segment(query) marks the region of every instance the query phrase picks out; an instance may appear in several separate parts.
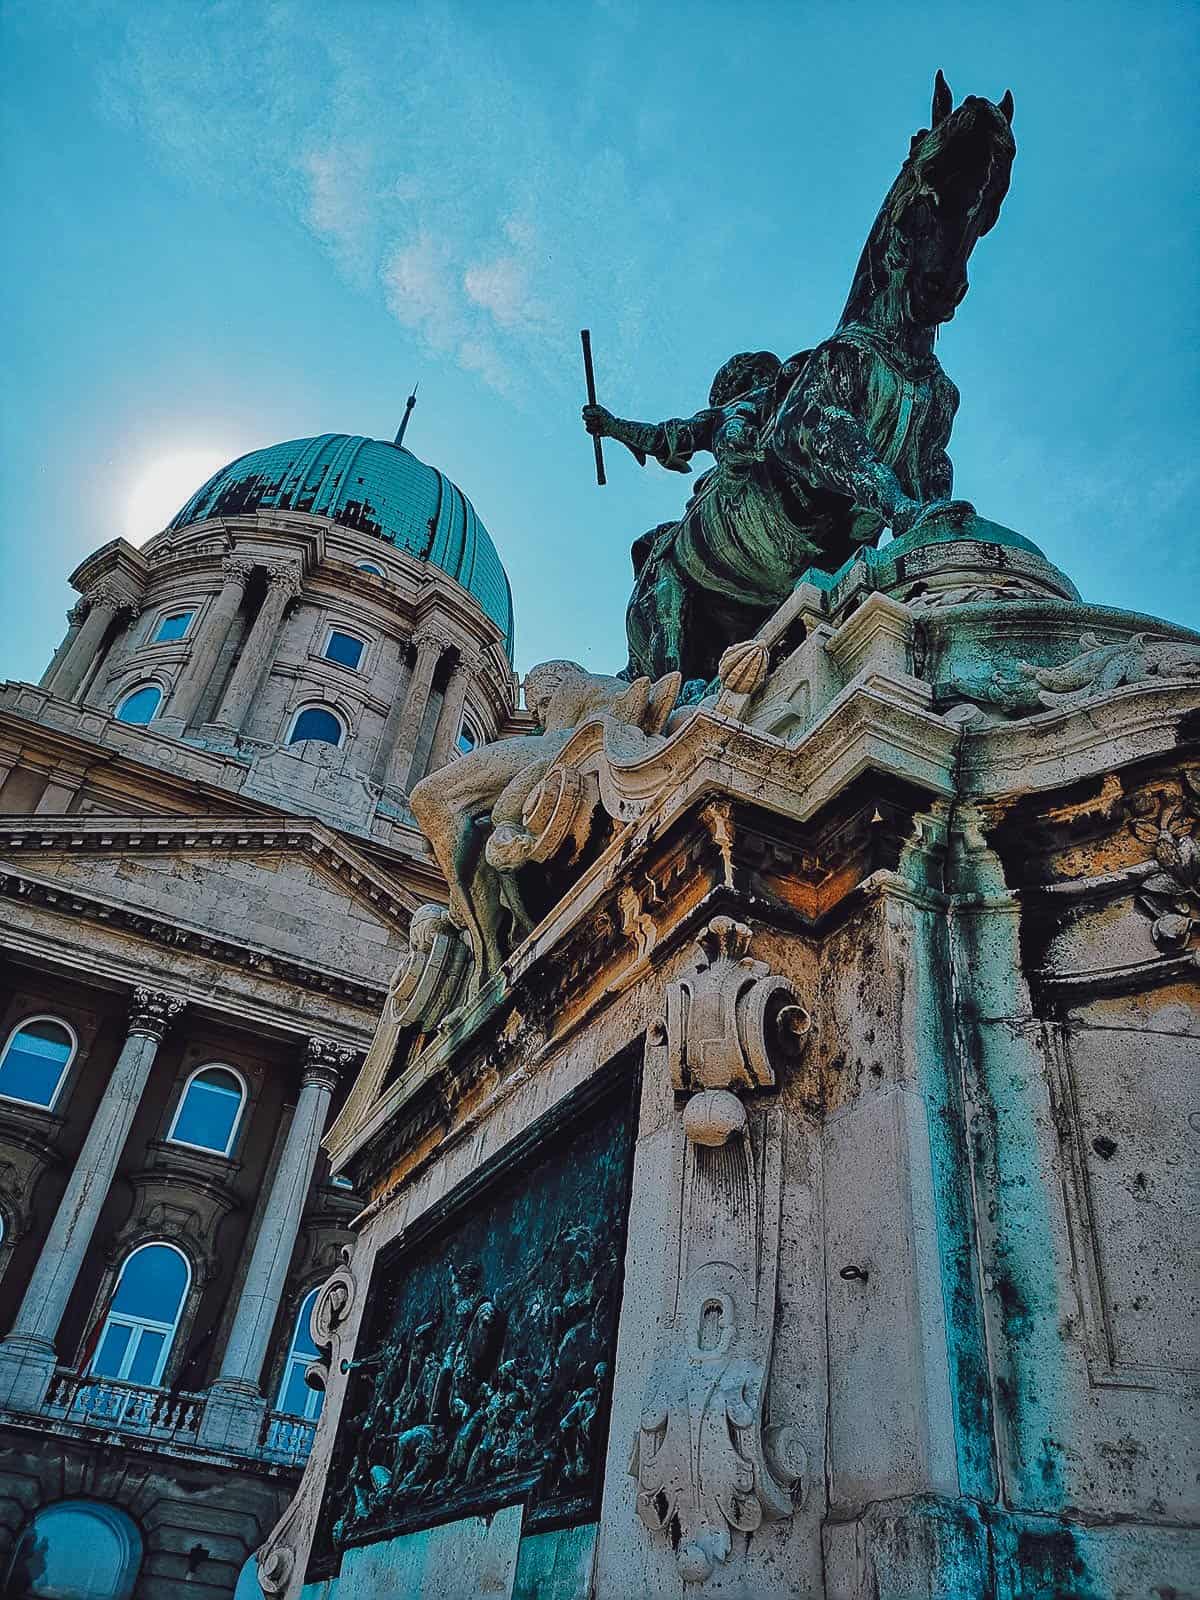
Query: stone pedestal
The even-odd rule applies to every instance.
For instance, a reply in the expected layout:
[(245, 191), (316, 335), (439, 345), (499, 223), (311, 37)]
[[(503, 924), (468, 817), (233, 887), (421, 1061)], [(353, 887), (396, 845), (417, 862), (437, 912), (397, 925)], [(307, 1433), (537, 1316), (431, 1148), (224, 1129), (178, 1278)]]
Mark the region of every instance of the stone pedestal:
[[(502, 841), (527, 875), (541, 869), (551, 910), (475, 992), (443, 982), (458, 930), (415, 941), (402, 986), (428, 1000), (407, 1032), (391, 1012), (327, 1145), (368, 1200), (345, 1274), (321, 1428), (299, 1496), (263, 1551), (264, 1587), (296, 1600), (307, 1573), (334, 1600), (376, 1559), (414, 1560), (433, 1526), (448, 1554), (471, 1546), (465, 1504), (484, 1482), (525, 1513), (509, 1600), (537, 1596), (536, 1494), (491, 1469), (557, 1372), (573, 1376), (539, 1448), (579, 1490), (558, 1531), (593, 1549), (589, 1599), (888, 1600), (1183, 1594), (1197, 1558), (1194, 1433), (1187, 1424), (1197, 1300), (1187, 1065), (1200, 1043), (1200, 896), (1191, 862), (1200, 822), (1200, 635), (1083, 603), (1029, 541), (977, 519), (934, 545), (902, 540), (803, 584), (753, 641), (734, 647), (719, 690), (658, 740), (593, 716), (568, 734)], [(476, 1342), (484, 1289), (463, 1273), (515, 1258), (510, 1222), (474, 1235), (605, 1091), (638, 1083), (614, 1353), (571, 1367), (583, 1281), (516, 1274)], [(446, 1274), (445, 1309), (420, 1332), (395, 1295), (416, 1264)], [(396, 1458), (355, 1447), (391, 1418), (409, 1430)], [(533, 1305), (545, 1331), (539, 1349), (505, 1343)], [(600, 1203), (562, 1237), (594, 1233)], [(394, 1351), (416, 1352), (403, 1388)], [(423, 1339), (450, 1353), (426, 1368)]]

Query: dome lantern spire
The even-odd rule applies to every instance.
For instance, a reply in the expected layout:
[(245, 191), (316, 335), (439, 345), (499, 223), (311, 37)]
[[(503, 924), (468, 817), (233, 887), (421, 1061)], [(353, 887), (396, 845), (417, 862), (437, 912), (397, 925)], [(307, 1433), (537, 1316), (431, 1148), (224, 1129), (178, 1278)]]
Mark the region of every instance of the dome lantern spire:
[(394, 442), (397, 447), (402, 445), (412, 412), (416, 404), (417, 390), (420, 384), (414, 384), (414, 388), (407, 399), (403, 418), (396, 434)]

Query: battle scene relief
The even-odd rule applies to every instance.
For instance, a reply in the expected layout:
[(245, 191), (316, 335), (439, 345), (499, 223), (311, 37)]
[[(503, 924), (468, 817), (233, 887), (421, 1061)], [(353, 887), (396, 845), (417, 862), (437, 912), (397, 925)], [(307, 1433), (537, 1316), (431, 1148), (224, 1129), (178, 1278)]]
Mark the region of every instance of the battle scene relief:
[(508, 1163), (491, 1185), (415, 1246), (401, 1240), (377, 1262), (337, 1447), (331, 1465), (313, 1549), (313, 1576), (333, 1571), (344, 1549), (524, 1500), (526, 1528), (587, 1521), (597, 1513), (622, 1277), (632, 1138), (629, 1097), (624, 1094), (587, 1113), (584, 1124), (530, 1148), (526, 1159)]

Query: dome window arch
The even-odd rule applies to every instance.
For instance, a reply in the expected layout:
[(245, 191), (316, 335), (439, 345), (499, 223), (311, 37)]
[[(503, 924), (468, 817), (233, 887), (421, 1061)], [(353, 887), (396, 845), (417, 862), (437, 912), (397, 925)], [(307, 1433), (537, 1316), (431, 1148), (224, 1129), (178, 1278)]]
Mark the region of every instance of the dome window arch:
[(175, 642), (187, 637), (196, 613), (194, 607), (166, 611), (161, 614), (155, 626), (150, 642), (156, 644)]
[(97, 1338), (88, 1369), (90, 1375), (150, 1387), (159, 1387), (173, 1346), (192, 1277), (191, 1262), (177, 1246), (161, 1240), (146, 1242), (133, 1250), (123, 1262)]
[(53, 1110), (78, 1047), (77, 1036), (72, 1028), (60, 1018), (48, 1015), (36, 1015), (25, 1019), (12, 1029), (0, 1055), (0, 1098)]
[(382, 579), (386, 579), (386, 574), (380, 567), (373, 563), (368, 561), (356, 562), (356, 569), (360, 571), (373, 575)]
[(119, 700), (114, 711), (115, 720), (134, 725), (148, 725), (157, 715), (163, 699), (163, 689), (156, 683), (144, 683), (132, 689)]
[(483, 741), (476, 727), (469, 717), (464, 717), (456, 741), (457, 749), (460, 754), (468, 754), (477, 748)]
[(346, 735), (346, 728), (341, 718), (327, 706), (320, 704), (299, 707), (294, 715), (286, 739), (287, 746), (294, 745), (308, 740), (327, 743), (340, 747), (343, 743)]
[(316, 1285), (305, 1294), (298, 1308), (287, 1355), (283, 1368), (275, 1406), (277, 1412), (313, 1421), (320, 1413), (324, 1397), (322, 1391), (310, 1388), (304, 1379), (308, 1366), (319, 1357), (320, 1353), (312, 1336), (310, 1322), (320, 1286)]
[(32, 1600), (61, 1600), (66, 1595), (82, 1600), (131, 1600), (142, 1564), (143, 1540), (137, 1525), (123, 1510), (102, 1502), (80, 1498), (57, 1501), (38, 1510), (17, 1542), (2, 1593)]
[(333, 625), (328, 628), (322, 652), (323, 658), (354, 671), (360, 671), (367, 646), (366, 640), (344, 627)]
[(210, 1063), (194, 1069), (183, 1088), (167, 1137), (169, 1142), (226, 1156), (231, 1154), (247, 1098), (247, 1086), (240, 1073), (223, 1063)]

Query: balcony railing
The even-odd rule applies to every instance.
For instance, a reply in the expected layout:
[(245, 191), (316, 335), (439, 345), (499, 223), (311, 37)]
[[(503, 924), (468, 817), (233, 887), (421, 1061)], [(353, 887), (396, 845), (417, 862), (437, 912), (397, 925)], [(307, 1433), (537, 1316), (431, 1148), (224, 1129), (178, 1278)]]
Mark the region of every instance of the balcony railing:
[[(181, 1443), (196, 1443), (206, 1401), (204, 1394), (155, 1388), (112, 1379), (83, 1376), (62, 1368), (54, 1375), (43, 1406), (43, 1415), (56, 1421)], [(275, 1412), (267, 1415), (256, 1454), (260, 1459), (289, 1467), (302, 1467), (310, 1452), (317, 1422), (312, 1420)]]
[(280, 1413), (273, 1413), (268, 1416), (260, 1453), (266, 1458), (286, 1465), (301, 1466), (306, 1462), (310, 1453), (316, 1429), (316, 1421)]
[(82, 1377), (73, 1372), (59, 1371), (52, 1382), (45, 1403), (47, 1412), (70, 1422), (154, 1437), (195, 1437), (204, 1406), (204, 1397), (197, 1394), (170, 1391), (106, 1378)]

